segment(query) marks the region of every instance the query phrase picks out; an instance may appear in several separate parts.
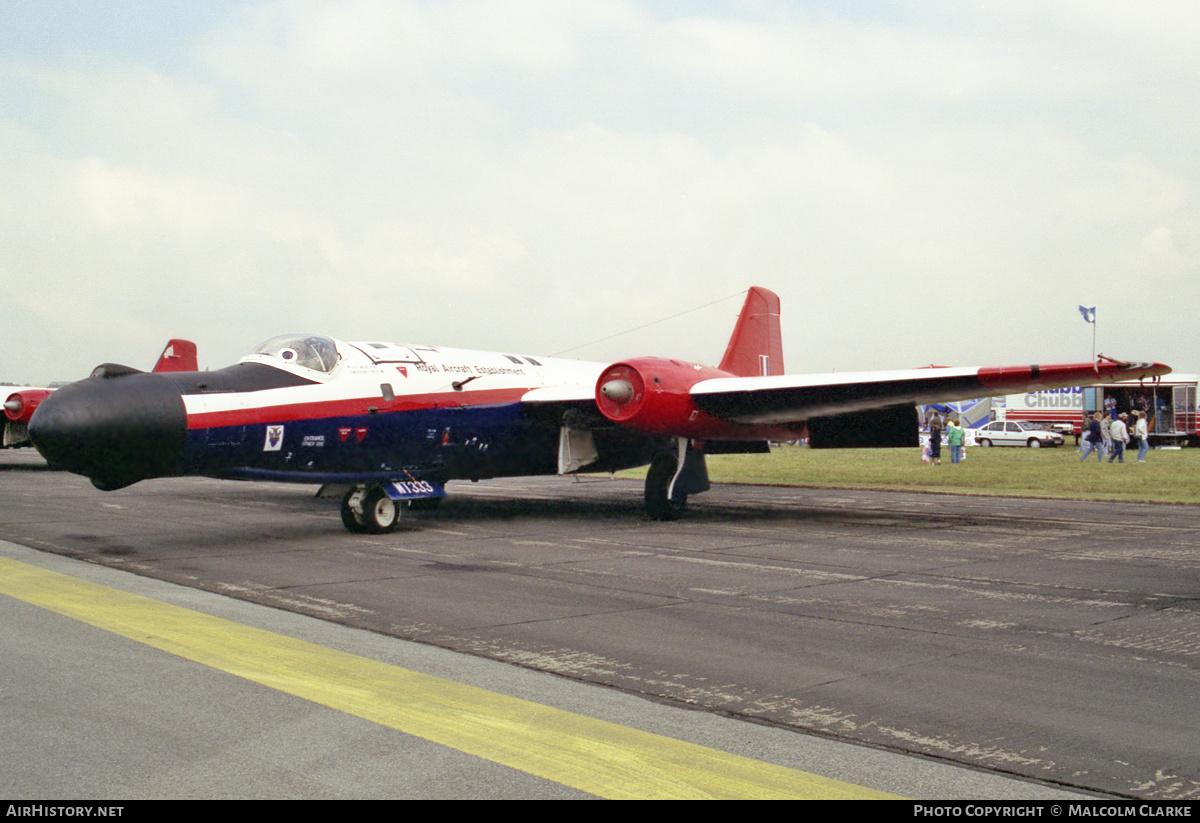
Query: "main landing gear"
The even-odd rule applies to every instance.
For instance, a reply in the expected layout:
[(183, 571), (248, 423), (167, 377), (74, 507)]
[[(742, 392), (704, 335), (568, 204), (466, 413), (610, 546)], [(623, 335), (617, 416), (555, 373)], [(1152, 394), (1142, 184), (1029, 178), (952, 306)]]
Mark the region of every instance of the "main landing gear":
[(691, 448), (687, 439), (679, 439), (675, 453), (661, 453), (653, 459), (647, 474), (645, 484), (645, 502), (647, 515), (651, 520), (670, 521), (678, 519), (686, 509), (688, 495), (707, 491), (710, 487), (703, 453)]
[(669, 490), (676, 471), (677, 461), (672, 455), (663, 455), (656, 458), (651, 464), (645, 480), (645, 503), (647, 515), (651, 520), (664, 521), (675, 521), (687, 508), (687, 495), (676, 492), (673, 496)]

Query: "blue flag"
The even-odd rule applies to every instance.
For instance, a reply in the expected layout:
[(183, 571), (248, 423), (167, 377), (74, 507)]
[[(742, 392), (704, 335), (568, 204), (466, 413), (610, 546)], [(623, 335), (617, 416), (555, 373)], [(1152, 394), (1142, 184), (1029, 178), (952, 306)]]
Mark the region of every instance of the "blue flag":
[(1081, 305), (1078, 308), (1085, 321), (1089, 323), (1095, 323), (1095, 317), (1096, 307), (1087, 308)]

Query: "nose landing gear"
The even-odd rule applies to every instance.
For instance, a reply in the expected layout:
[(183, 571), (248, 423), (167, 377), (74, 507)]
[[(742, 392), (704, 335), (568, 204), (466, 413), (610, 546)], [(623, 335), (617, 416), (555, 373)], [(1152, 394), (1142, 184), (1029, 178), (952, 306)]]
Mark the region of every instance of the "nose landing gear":
[(398, 502), (392, 499), (382, 487), (377, 486), (351, 488), (343, 497), (341, 505), (341, 516), (343, 524), (347, 530), (353, 533), (384, 534), (395, 530), (400, 522), (401, 511)]

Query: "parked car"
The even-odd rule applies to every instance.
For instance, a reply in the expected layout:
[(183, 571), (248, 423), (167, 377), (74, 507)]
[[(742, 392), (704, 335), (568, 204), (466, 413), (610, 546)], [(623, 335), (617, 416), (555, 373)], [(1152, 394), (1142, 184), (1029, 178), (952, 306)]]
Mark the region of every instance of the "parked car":
[(1017, 421), (995, 421), (979, 429), (976, 433), (975, 439), (978, 446), (1007, 445), (1037, 448), (1045, 446), (1061, 446), (1065, 440), (1061, 434), (1043, 429), (1036, 424)]
[(1060, 434), (1065, 438), (1073, 435), (1078, 437), (1081, 433), (1081, 427), (1079, 423), (1074, 424), (1061, 422), (1050, 423), (1050, 428), (1054, 431)]

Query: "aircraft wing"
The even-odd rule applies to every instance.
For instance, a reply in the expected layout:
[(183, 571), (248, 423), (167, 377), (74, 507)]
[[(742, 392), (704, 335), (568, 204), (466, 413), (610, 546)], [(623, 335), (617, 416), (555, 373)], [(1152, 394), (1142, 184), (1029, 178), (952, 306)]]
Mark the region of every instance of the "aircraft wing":
[(691, 398), (698, 409), (716, 418), (747, 425), (779, 424), (903, 404), (916, 405), (1027, 391), (1036, 391), (1120, 380), (1150, 379), (1169, 373), (1171, 368), (1161, 364), (1100, 361), (1093, 363), (987, 368), (931, 368), (910, 370), (814, 375), (785, 375), (770, 377), (732, 377), (703, 380), (690, 387)]

